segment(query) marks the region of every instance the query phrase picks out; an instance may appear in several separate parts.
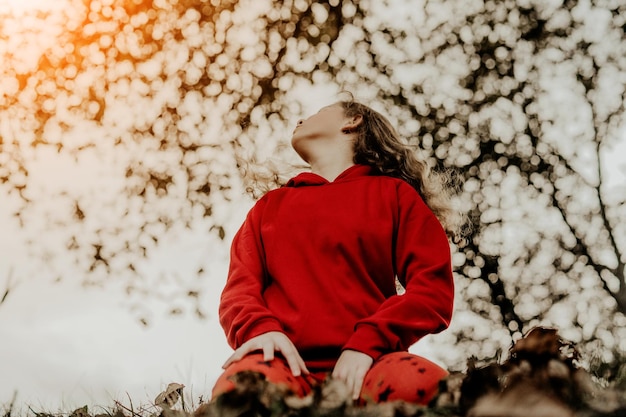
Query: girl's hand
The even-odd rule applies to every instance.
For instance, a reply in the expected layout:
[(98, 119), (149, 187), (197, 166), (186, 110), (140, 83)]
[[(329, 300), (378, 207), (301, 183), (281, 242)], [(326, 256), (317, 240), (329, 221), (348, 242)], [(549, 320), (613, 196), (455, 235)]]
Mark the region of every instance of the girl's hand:
[(336, 379), (342, 380), (347, 386), (352, 395), (353, 399), (356, 400), (359, 398), (365, 376), (373, 363), (373, 359), (366, 354), (352, 350), (344, 350), (341, 354), (336, 364), (331, 376)]
[(241, 345), (227, 360), (222, 367), (225, 369), (232, 363), (240, 360), (247, 354), (258, 350), (262, 350), (264, 355), (264, 361), (270, 361), (274, 359), (274, 352), (277, 351), (281, 352), (288, 364), (294, 376), (298, 376), (302, 373), (308, 374), (309, 373), (304, 362), (293, 343), (284, 333), (276, 331), (272, 331), (257, 336), (250, 339)]

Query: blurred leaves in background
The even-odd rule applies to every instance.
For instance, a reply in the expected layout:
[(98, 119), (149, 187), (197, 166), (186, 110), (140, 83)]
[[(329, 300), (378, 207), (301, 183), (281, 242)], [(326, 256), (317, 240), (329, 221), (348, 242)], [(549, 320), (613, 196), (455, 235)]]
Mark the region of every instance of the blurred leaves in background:
[[(238, 156), (260, 160), (272, 155), (294, 157), (282, 150), (291, 129), (307, 103), (306, 88), (346, 90), (387, 115), (405, 138), (418, 145), (434, 167), (456, 169), (462, 182), (459, 203), (472, 222), (467, 240), (453, 247), (458, 290), (456, 319), (450, 331), (438, 336), (438, 342), (457, 346), (458, 356), (439, 358), (452, 366), (463, 366), (468, 356), (494, 357), (533, 325), (557, 325), (562, 335), (607, 362), (626, 350), (626, 246), (624, 166), (609, 168), (615, 152), (625, 140), (624, 97), (626, 82), (626, 6), (621, 1), (446, 0), (329, 1), (67, 0), (67, 6), (44, 13), (0, 13), (0, 188), (11, 197), (15, 223), (34, 227), (33, 251), (51, 266), (58, 255), (71, 253), (89, 280), (125, 279), (129, 289), (152, 293), (159, 285), (156, 278), (143, 275), (139, 260), (149, 258), (163, 237), (174, 231), (201, 227), (225, 245), (229, 207), (242, 200), (243, 188)], [(35, 189), (34, 171), (47, 163), (52, 168), (74, 163), (102, 164), (105, 188), (118, 191), (102, 196), (99, 183), (77, 187), (67, 178), (50, 182), (46, 189)], [(39, 241), (37, 234), (54, 229), (63, 241)], [(55, 210), (42, 213), (42, 201), (55, 200)], [(184, 289), (196, 303), (203, 288)]]

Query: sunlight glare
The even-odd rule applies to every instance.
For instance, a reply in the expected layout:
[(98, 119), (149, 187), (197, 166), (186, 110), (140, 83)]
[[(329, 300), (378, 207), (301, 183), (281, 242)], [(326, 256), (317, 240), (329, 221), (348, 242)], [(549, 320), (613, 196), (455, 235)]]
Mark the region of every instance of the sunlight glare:
[(20, 13), (32, 11), (47, 11), (53, 9), (57, 9), (61, 7), (67, 6), (67, 2), (58, 0), (50, 1), (52, 0), (0, 0), (0, 12), (10, 12), (19, 14)]

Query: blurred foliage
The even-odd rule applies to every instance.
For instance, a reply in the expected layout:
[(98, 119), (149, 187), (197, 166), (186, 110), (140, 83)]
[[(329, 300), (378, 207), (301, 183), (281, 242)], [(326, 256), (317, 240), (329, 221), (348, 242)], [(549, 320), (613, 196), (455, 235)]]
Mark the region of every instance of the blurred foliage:
[[(459, 203), (470, 215), (473, 228), (465, 243), (453, 247), (458, 289), (457, 315), (450, 331), (437, 336), (438, 343), (458, 345), (458, 356), (437, 358), (453, 366), (462, 366), (467, 356), (494, 357), (527, 329), (538, 324), (559, 326), (562, 335), (609, 361), (613, 352), (626, 351), (626, 224), (626, 186), (606, 183), (606, 159), (624, 136), (624, 94), (626, 82), (626, 6), (621, 1), (457, 0), (318, 1), (120, 0), (70, 0), (54, 11), (13, 14), (0, 10), (0, 55), (2, 62), (0, 105), (0, 188), (20, 201), (12, 207), (17, 223), (63, 234), (62, 251), (73, 254), (89, 281), (98, 282), (110, 277), (125, 277), (129, 291), (150, 294), (163, 283), (142, 270), (137, 260), (152, 255), (165, 234), (181, 228), (202, 227), (223, 241), (227, 235), (228, 206), (238, 202), (243, 191), (237, 154), (259, 159), (282, 152), (282, 141), (308, 100), (293, 93), (309, 87), (345, 89), (387, 114), (403, 136), (417, 143), (436, 167), (457, 169), (464, 181)], [(100, 161), (107, 170), (87, 189), (68, 182), (47, 190), (33, 189), (32, 173), (41, 159), (60, 163)], [(39, 258), (51, 262), (59, 252), (47, 252), (39, 234), (32, 238)], [(199, 316), (202, 285), (183, 291), (195, 301)], [(65, 209), (41, 213), (41, 203), (52, 199)], [(99, 188), (118, 191), (101, 196)]]

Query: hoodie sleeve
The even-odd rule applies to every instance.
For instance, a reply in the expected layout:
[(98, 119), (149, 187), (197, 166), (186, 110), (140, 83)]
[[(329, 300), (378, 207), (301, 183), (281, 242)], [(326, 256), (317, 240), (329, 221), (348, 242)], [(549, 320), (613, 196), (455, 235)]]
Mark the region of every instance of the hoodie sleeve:
[(267, 307), (263, 298), (263, 293), (267, 280), (263, 247), (260, 231), (260, 226), (265, 200), (261, 199), (249, 212), (243, 224), (235, 236), (231, 246), (229, 271), (226, 284), (221, 295), (219, 313), (220, 322), (225, 331), (228, 342), (234, 350), (246, 341), (251, 338), (270, 331), (283, 331), (281, 324)]
[(402, 184), (398, 189), (398, 218), (395, 236), (395, 268), (397, 276), (407, 291), (400, 295), (394, 295), (385, 300), (374, 314), (356, 323), (354, 333), (343, 348), (363, 352), (376, 359), (383, 354), (395, 351), (404, 351), (425, 335), (439, 332), (448, 327), (452, 316), (454, 292), (450, 247), (446, 234), (438, 220), (416, 191), (407, 184)]

